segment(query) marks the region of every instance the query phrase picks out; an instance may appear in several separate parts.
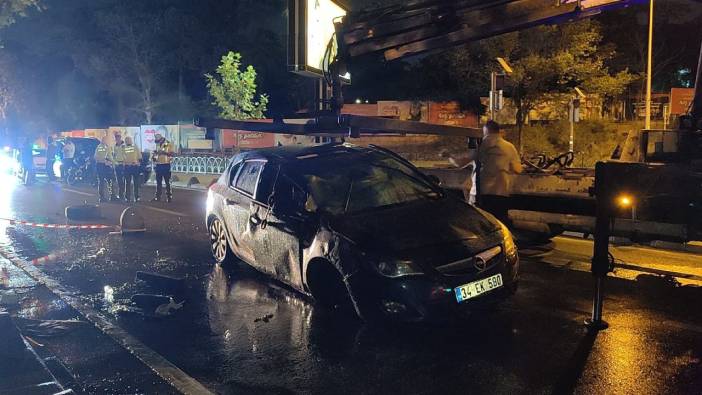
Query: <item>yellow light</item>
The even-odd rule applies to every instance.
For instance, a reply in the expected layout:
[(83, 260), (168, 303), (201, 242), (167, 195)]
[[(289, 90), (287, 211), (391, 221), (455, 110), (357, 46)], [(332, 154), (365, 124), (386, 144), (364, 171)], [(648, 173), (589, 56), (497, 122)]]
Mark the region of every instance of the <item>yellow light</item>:
[(620, 195), (617, 199), (617, 204), (621, 207), (626, 208), (630, 207), (633, 203), (633, 198), (627, 195)]

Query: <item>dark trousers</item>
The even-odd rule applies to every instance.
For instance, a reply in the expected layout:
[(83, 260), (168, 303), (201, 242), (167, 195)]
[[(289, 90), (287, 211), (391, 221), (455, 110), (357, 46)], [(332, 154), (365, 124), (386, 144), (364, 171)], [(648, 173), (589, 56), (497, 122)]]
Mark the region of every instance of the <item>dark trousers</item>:
[(126, 179), (125, 164), (116, 164), (115, 167), (116, 183), (117, 185), (118, 197), (124, 199), (125, 197), (125, 187)]
[(74, 165), (74, 159), (72, 158), (65, 158), (62, 160), (61, 167), (61, 177), (63, 181), (67, 181), (69, 172), (73, 167)]
[(162, 195), (162, 183), (166, 182), (165, 183), (166, 191), (166, 195), (169, 199), (172, 198), (172, 193), (170, 180), (171, 180), (171, 164), (156, 164), (155, 170), (156, 176), (156, 191), (155, 198), (160, 199)]
[(126, 165), (125, 168), (126, 192), (125, 199), (135, 201), (139, 199), (140, 174), (140, 165)]
[(54, 166), (55, 160), (47, 160), (46, 165), (46, 172), (48, 177), (51, 181), (55, 180)]
[(106, 194), (109, 193), (111, 198), (115, 198), (114, 169), (110, 166), (104, 163), (97, 163), (96, 165), (98, 180), (98, 195), (101, 200), (106, 200)]
[(488, 212), (494, 216), (504, 224), (509, 227), (512, 225), (508, 216), (508, 212), (510, 205), (510, 198), (506, 196), (494, 195), (480, 195), (478, 199), (478, 207)]

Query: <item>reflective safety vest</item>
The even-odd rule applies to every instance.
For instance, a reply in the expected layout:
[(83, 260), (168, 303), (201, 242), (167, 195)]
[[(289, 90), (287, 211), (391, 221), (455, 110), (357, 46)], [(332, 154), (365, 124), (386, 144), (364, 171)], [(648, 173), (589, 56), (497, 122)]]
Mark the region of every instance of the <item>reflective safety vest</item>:
[(152, 159), (155, 164), (171, 164), (171, 157), (174, 151), (172, 146), (170, 142), (165, 139), (162, 143), (158, 144)]
[(94, 158), (97, 163), (102, 163), (111, 162), (112, 158), (112, 151), (110, 147), (102, 143), (97, 146), (95, 151)]
[(124, 164), (125, 162), (125, 155), (124, 151), (125, 143), (121, 143), (123, 144), (117, 145), (115, 146), (113, 150), (113, 159), (116, 164)]
[(140, 165), (140, 151), (136, 146), (132, 145), (123, 145), (124, 159), (124, 163), (127, 165)]

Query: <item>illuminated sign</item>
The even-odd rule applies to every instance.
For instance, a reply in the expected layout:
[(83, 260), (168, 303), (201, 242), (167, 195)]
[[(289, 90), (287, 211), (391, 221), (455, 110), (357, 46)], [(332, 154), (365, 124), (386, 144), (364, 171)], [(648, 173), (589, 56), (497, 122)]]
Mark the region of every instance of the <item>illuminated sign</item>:
[[(325, 53), (331, 44), (331, 59), (336, 53), (336, 41), (332, 39), (334, 35), (334, 21), (346, 15), (347, 11), (342, 7), (332, 0), (289, 0), (289, 30), (288, 61), (290, 70), (297, 73), (318, 78), (323, 75)], [(344, 78), (348, 79), (351, 76), (345, 75)]]

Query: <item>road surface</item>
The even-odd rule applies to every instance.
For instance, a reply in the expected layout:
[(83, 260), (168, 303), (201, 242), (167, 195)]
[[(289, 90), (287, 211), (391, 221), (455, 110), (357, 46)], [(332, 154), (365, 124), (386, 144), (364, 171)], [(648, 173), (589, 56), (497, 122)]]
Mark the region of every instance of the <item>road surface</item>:
[[(702, 255), (633, 246), (616, 246), (612, 251), (620, 266), (606, 283), (605, 317), (611, 328), (598, 334), (588, 334), (581, 323), (590, 312), (592, 279), (588, 271), (591, 241), (559, 237), (551, 244), (522, 250), (521, 284), (517, 294), (494, 311), (481, 311), (455, 323), (372, 326), (318, 309), (310, 300), (242, 266), (226, 270), (212, 264), (204, 221), (205, 192), (177, 189), (172, 204), (144, 202), (136, 205), (146, 221), (147, 233), (129, 236), (111, 235), (107, 230), (73, 230), (31, 227), (7, 221), (13, 219), (53, 224), (65, 224), (64, 207), (97, 200), (93, 189), (41, 182), (31, 187), (18, 186), (13, 178), (3, 175), (0, 185), (0, 265), (9, 269), (11, 285), (25, 298), (13, 312), (24, 332), (35, 320), (76, 318), (87, 323), (55, 337), (26, 332), (38, 348), (59, 360), (72, 389), (88, 393), (157, 393), (198, 392), (263, 394), (398, 393), (426, 394), (505, 393), (699, 393), (702, 386), (702, 287)], [(169, 316), (159, 319), (136, 311), (127, 302), (133, 294), (160, 293), (159, 289), (134, 280), (138, 270), (185, 278), (186, 289), (173, 302), (185, 302)], [(124, 204), (102, 203), (102, 224), (116, 225)], [(57, 259), (32, 266), (31, 261), (53, 253)], [(146, 187), (142, 196), (148, 198), (154, 190)]]

